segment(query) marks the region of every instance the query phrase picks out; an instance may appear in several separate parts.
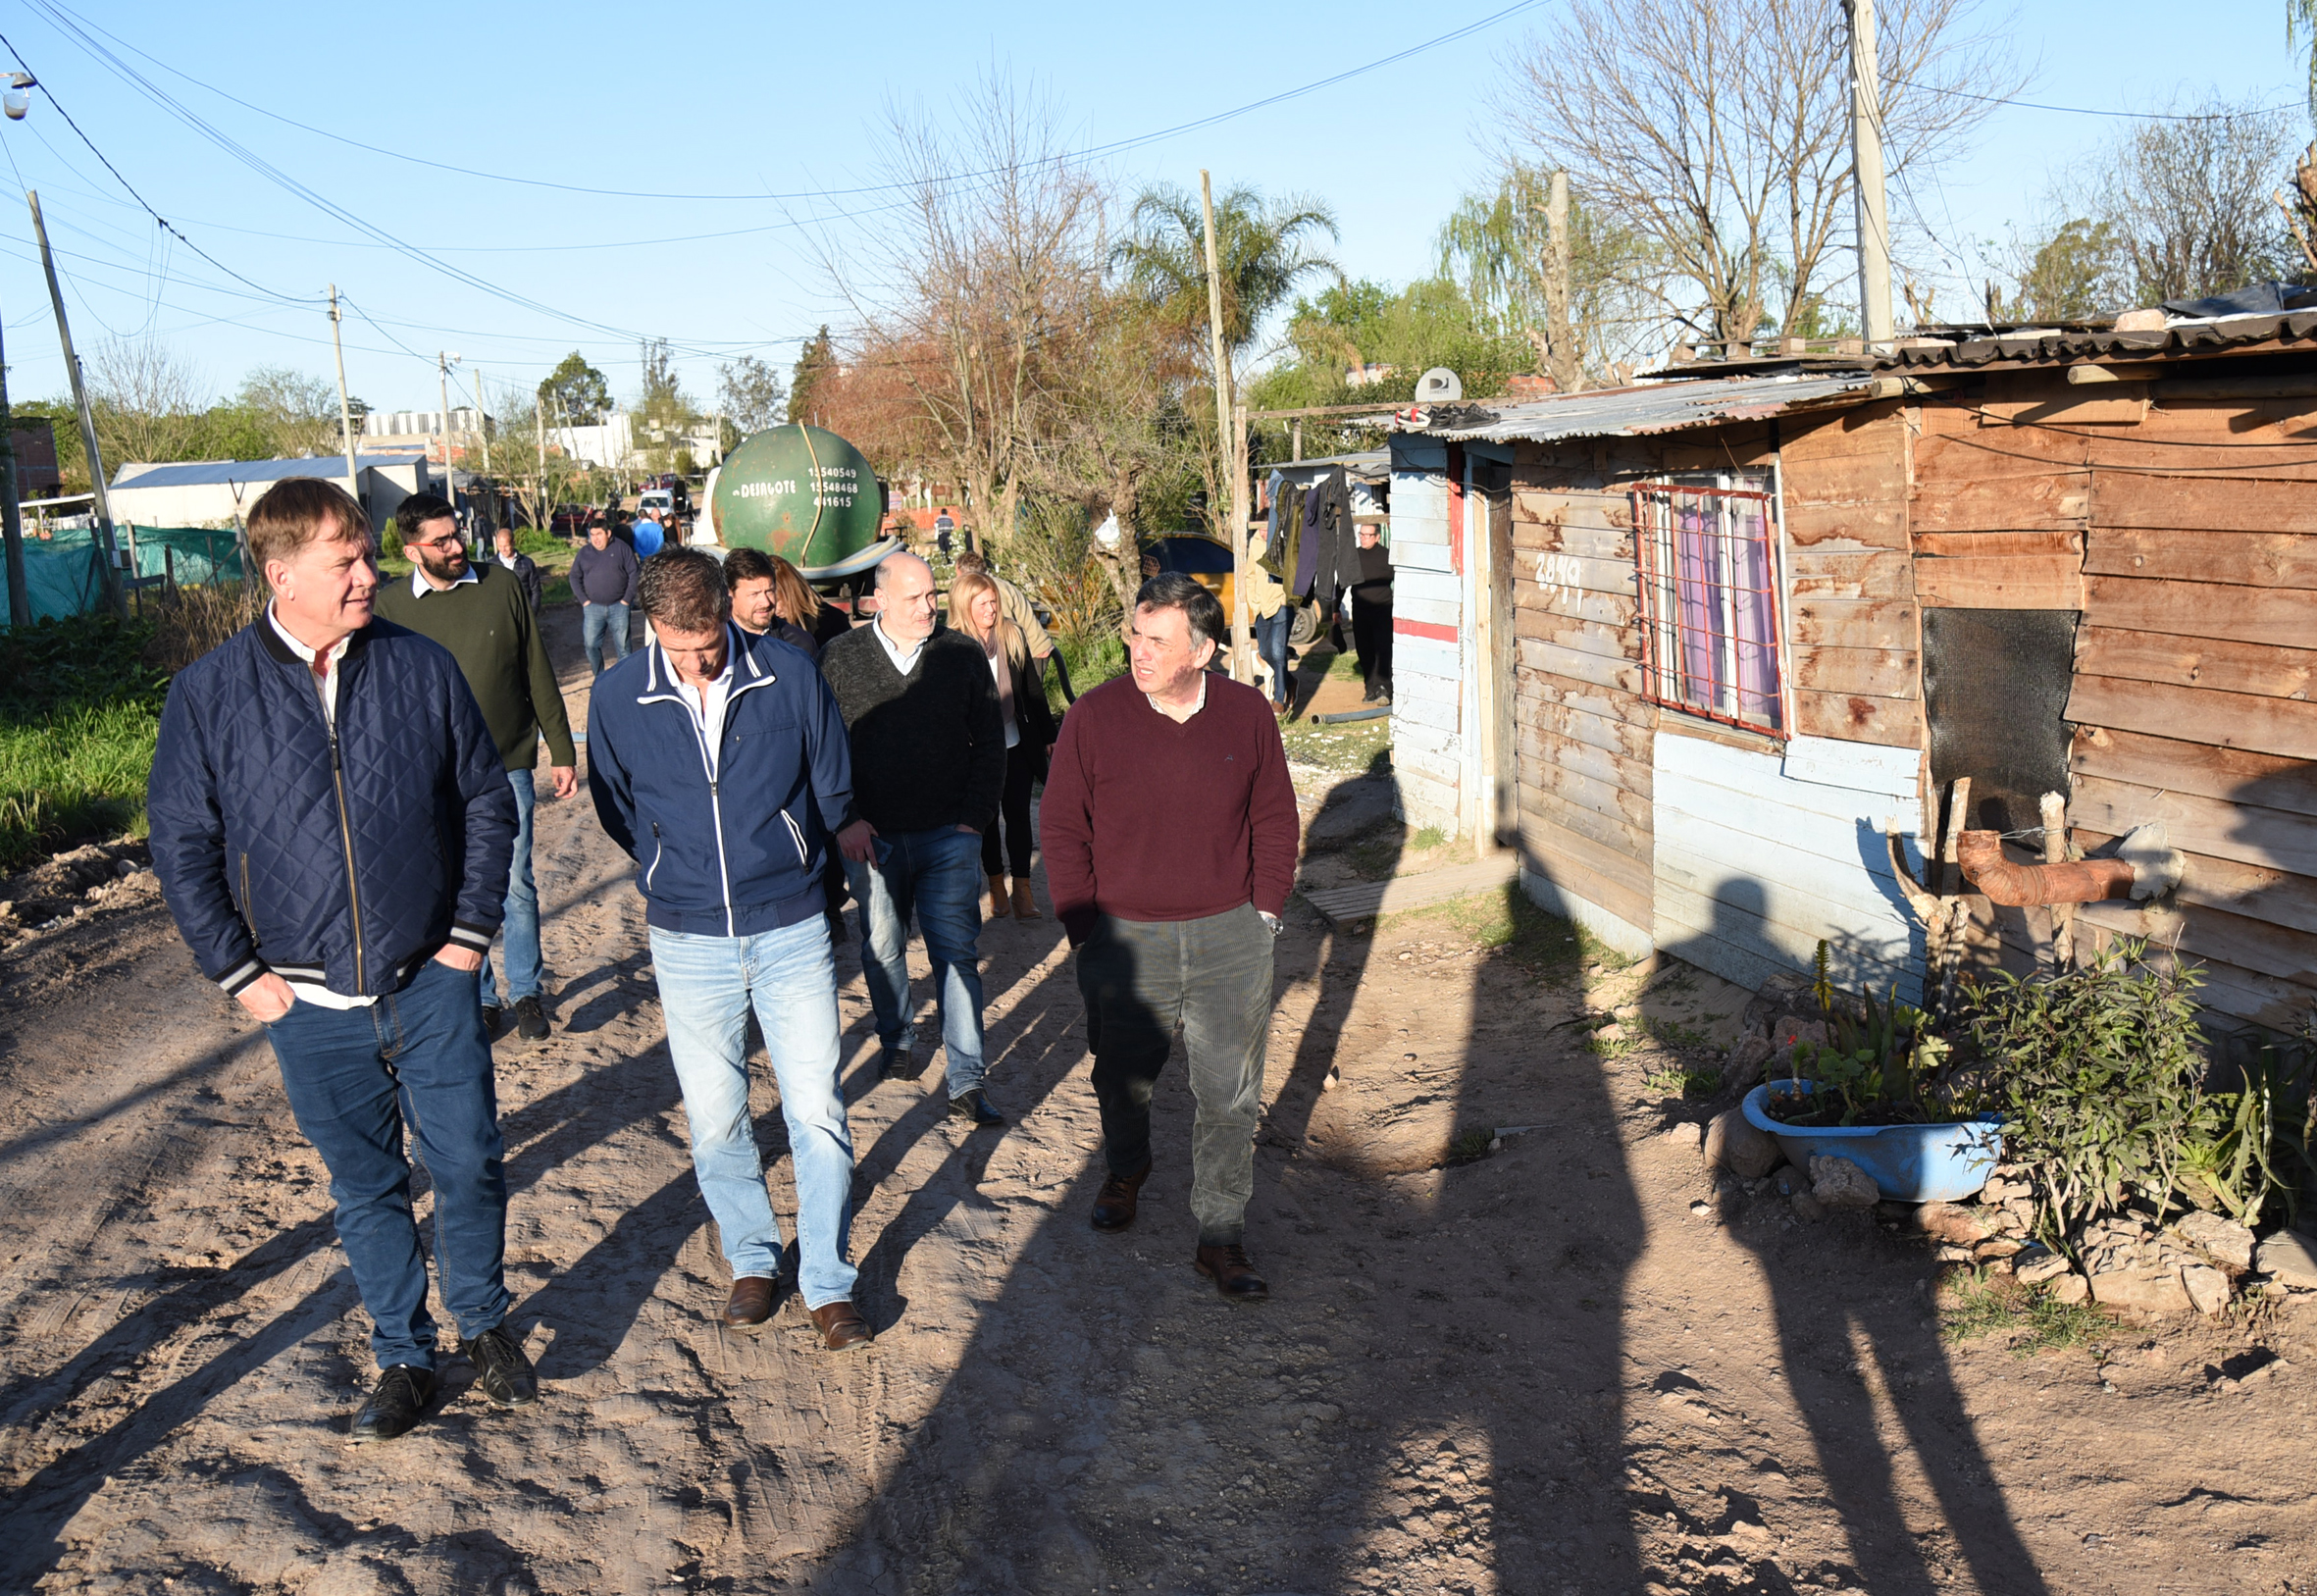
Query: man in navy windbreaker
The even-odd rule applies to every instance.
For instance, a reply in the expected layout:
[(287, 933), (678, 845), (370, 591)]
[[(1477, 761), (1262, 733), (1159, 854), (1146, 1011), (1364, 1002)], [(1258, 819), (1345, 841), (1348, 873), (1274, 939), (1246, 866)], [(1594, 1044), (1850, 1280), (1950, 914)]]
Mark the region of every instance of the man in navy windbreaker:
[(536, 1401), (534, 1369), (504, 1323), (511, 1302), (502, 1271), (506, 1191), (489, 1044), (474, 997), (475, 973), (502, 915), (517, 815), (494, 741), (451, 654), (433, 642), (371, 615), (378, 579), (366, 514), (340, 487), (315, 479), (288, 479), (268, 489), (247, 515), (249, 556), (274, 595), (263, 616), (176, 676), (162, 719), (147, 796), (152, 860), (170, 910), (201, 969), (265, 1024), (295, 1118), (330, 1169), (337, 1232), (374, 1325), (372, 1346), (383, 1375), (352, 1423), (356, 1442), (391, 1439), (415, 1425), (436, 1394), (436, 1337), (404, 1147), (405, 1121), (416, 1136), (434, 1186), (440, 1288), (485, 1397), (505, 1408)]
[(849, 738), (833, 695), (807, 655), (771, 636), (751, 637), (730, 622), (730, 595), (717, 561), (697, 549), (674, 547), (644, 562), (638, 597), (655, 641), (594, 681), (588, 747), (591, 792), (605, 832), (636, 859), (673, 1064), (686, 1105), (695, 1172), (735, 1279), (722, 1318), (732, 1328), (754, 1328), (770, 1318), (783, 1250), (750, 1119), (746, 1024), (753, 1005), (780, 1091), (798, 1191), (798, 1292), (830, 1351), (866, 1344), (871, 1332), (850, 1302), (855, 1272), (846, 1256), (853, 1157), (839, 1078), (840, 1035), (823, 884), (829, 838), (850, 816), (851, 773)]

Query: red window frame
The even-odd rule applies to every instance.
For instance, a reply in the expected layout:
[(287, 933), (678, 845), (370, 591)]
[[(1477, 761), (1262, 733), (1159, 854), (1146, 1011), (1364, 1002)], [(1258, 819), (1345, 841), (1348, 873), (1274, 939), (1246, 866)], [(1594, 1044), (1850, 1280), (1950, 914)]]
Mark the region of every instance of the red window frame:
[(1637, 483), (1632, 492), (1645, 696), (1663, 707), (1782, 740), (1792, 735), (1785, 697), (1785, 659), (1777, 505), (1770, 488), (1725, 488), (1673, 479)]

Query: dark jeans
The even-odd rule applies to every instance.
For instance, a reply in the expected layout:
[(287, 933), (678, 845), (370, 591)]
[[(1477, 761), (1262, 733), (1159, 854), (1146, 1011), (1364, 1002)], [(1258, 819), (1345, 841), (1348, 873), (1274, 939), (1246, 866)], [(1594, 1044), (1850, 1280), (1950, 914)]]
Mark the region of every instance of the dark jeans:
[(475, 978), (430, 959), (403, 990), (365, 1008), (338, 1010), (301, 1002), (267, 1028), (298, 1127), (322, 1156), (331, 1174), (336, 1230), (374, 1326), (372, 1345), (378, 1365), (435, 1365), (436, 1327), (427, 1308), (428, 1269), (413, 1213), (404, 1137), (407, 1122), (434, 1187), (437, 1261), (443, 1302), (468, 1341), (500, 1323), (511, 1303), (502, 1275), (506, 1191), (490, 1054), (476, 1000)]
[[(1004, 782), (999, 818), (983, 832), (981, 849), (983, 873), (992, 876), (1001, 875), (1004, 862), (1010, 862), (1010, 874), (1016, 878), (1028, 878), (1032, 867), (1033, 836), (1031, 817), (1033, 785), (1036, 773), (1037, 751), (1024, 743), (1006, 750)], [(1004, 861), (1001, 853), (1000, 821), (1004, 831)]]
[(1363, 676), (1365, 696), (1371, 700), (1379, 695), (1389, 695), (1392, 687), (1392, 602), (1389, 596), (1376, 600), (1364, 598), (1355, 592), (1353, 596), (1353, 638)]
[(1259, 655), (1270, 664), (1273, 672), (1272, 698), (1275, 705), (1292, 706), (1294, 695), (1293, 680), (1288, 671), (1289, 638), (1294, 608), (1284, 604), (1273, 615), (1255, 621), (1253, 630)]
[(1196, 1109), (1192, 1151), (1192, 1207), (1203, 1246), (1240, 1243), (1253, 1185), (1254, 1138), (1260, 1116), (1268, 1024), (1272, 1006), (1273, 936), (1252, 903), (1213, 917), (1178, 922), (1130, 921), (1105, 916), (1077, 952), (1077, 975), (1085, 1006), (1108, 1167), (1115, 1174), (1132, 1173), (1150, 1158), (1150, 1104), (1178, 1024), (1183, 1029)]

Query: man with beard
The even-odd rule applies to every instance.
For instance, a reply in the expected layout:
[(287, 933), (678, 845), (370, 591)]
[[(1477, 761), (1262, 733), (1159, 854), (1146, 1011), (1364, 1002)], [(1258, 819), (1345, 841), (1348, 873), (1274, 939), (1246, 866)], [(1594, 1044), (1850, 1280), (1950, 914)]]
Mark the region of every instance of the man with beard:
[[(535, 1042), (550, 1034), (542, 1004), (543, 967), (532, 849), (537, 744), (542, 734), (549, 745), (552, 792), (560, 799), (576, 792), (576, 753), (565, 707), (536, 618), (516, 575), (497, 563), (477, 567), (467, 559), (450, 505), (437, 494), (419, 493), (405, 498), (395, 512), (396, 525), (414, 567), (410, 580), (383, 585), (376, 600), (377, 614), (439, 643), (455, 657), (499, 749), (516, 799), (518, 822), (503, 928), (507, 1005), (512, 1005), (519, 1036)], [(502, 1003), (495, 972), (487, 955), (480, 976), (480, 1000), (492, 1035)]]

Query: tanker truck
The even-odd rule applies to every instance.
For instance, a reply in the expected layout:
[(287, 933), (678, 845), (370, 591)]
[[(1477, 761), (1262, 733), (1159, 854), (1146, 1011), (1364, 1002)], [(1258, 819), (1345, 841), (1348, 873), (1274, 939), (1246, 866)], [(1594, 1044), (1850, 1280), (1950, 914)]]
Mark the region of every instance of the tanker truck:
[(710, 539), (729, 548), (753, 547), (788, 560), (809, 583), (825, 585), (860, 575), (905, 544), (897, 537), (882, 536), (887, 491), (862, 452), (834, 433), (808, 425), (789, 424), (749, 436), (712, 475), (703, 498)]

